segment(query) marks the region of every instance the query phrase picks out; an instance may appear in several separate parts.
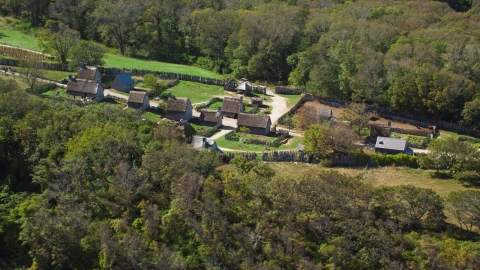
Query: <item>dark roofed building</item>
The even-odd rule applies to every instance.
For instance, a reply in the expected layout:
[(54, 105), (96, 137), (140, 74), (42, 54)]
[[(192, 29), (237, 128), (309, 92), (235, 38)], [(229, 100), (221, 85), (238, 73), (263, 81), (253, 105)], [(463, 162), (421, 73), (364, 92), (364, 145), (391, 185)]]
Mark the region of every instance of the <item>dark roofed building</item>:
[(91, 80), (96, 81), (101, 84), (101, 75), (97, 67), (87, 66), (82, 66), (81, 64), (81, 67), (78, 72), (78, 75), (76, 79), (83, 80)]
[(70, 80), (67, 85), (67, 94), (72, 95), (75, 97), (88, 98), (95, 100), (100, 100), (104, 98), (103, 88), (101, 84), (96, 81), (82, 80)]
[(384, 137), (378, 136), (377, 139), (375, 147), (375, 152), (387, 154), (395, 154), (404, 153), (407, 147), (406, 142), (406, 140), (393, 138)]
[(236, 98), (225, 97), (223, 101), (222, 107), (222, 111), (223, 115), (232, 118), (238, 118), (238, 114), (244, 112), (243, 96), (238, 99)]
[(214, 110), (202, 109), (199, 118), (199, 122), (203, 125), (218, 127), (222, 126), (222, 112), (220, 108), (218, 111)]
[(256, 115), (254, 114), (240, 113), (238, 117), (237, 126), (238, 131), (242, 126), (243, 126), (249, 129), (251, 134), (267, 135), (270, 132), (271, 128), (271, 121), (269, 116)]
[(166, 117), (167, 119), (179, 121), (180, 120), (191, 120), (192, 118), (192, 105), (189, 99), (187, 98), (178, 98), (172, 97), (170, 93), (169, 92), (169, 97), (167, 102), (166, 113)]
[(142, 91), (130, 91), (128, 101), (127, 103), (129, 108), (139, 109), (144, 110), (149, 108), (149, 99), (147, 93)]
[(134, 89), (134, 81), (131, 77), (131, 76), (126, 72), (116, 76), (112, 84), (112, 88), (116, 90), (122, 91), (126, 92)]

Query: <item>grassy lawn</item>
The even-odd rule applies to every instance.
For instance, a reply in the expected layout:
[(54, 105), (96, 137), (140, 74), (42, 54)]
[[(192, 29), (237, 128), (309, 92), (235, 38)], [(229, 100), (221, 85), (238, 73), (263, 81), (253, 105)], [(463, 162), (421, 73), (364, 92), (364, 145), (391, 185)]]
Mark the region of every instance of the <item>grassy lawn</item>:
[(0, 29), (0, 44), (2, 44), (19, 47), (27, 49), (36, 51), (40, 51), (40, 50), (37, 45), (37, 39), (28, 35), (22, 33), (18, 31), (2, 28), (4, 29)]
[(43, 77), (48, 78), (48, 79), (60, 82), (62, 79), (67, 78), (68, 78), (69, 75), (73, 75), (75, 76), (77, 75), (76, 72), (55, 71), (51, 70), (44, 70), (44, 74)]
[(192, 125), (191, 126), (197, 131), (197, 135), (199, 133), (207, 132), (206, 131), (213, 128), (210, 126), (208, 126), (200, 125), (198, 121), (196, 120), (192, 120), (188, 122)]
[(159, 112), (158, 110), (152, 109), (148, 108), (150, 109), (145, 110), (142, 115), (143, 118), (155, 123), (159, 121), (159, 120), (162, 116)]
[[(47, 92), (43, 93), (43, 95), (55, 97), (70, 98), (72, 98), (66, 94), (66, 89), (58, 87), (58, 88), (51, 90)], [(58, 96), (57, 94), (58, 92)]]
[(218, 74), (211, 71), (205, 70), (197, 67), (178, 64), (169, 63), (153, 61), (131, 58), (124, 56), (117, 55), (111, 54), (106, 54), (104, 59), (106, 63), (105, 65), (109, 67), (123, 68), (134, 69), (140, 69), (158, 71), (188, 74), (194, 76), (198, 76), (214, 78), (221, 79), (221, 75)]
[[(274, 147), (270, 146), (267, 149), (264, 145), (250, 144), (246, 144), (242, 142), (226, 140), (224, 135), (222, 137), (216, 140), (218, 146), (224, 148), (236, 150), (247, 151), (257, 151), (259, 152), (267, 150), (267, 151), (284, 150), (291, 150), (296, 148), (298, 144), (303, 140), (297, 137), (293, 137), (290, 139), (288, 144), (282, 144), (278, 147)], [(259, 136), (256, 138), (272, 141), (276, 138), (273, 137)], [(246, 137), (252, 137), (251, 135)]]
[(184, 81), (180, 81), (177, 85), (165, 91), (169, 92), (176, 97), (188, 97), (192, 103), (199, 103), (206, 102), (210, 100), (216, 96), (227, 96), (231, 95), (222, 89), (224, 88), (220, 86), (208, 85), (199, 83)]
[(301, 99), (303, 95), (290, 95), (278, 94), (278, 95), (287, 99), (287, 107), (291, 107), (297, 104), (297, 102)]

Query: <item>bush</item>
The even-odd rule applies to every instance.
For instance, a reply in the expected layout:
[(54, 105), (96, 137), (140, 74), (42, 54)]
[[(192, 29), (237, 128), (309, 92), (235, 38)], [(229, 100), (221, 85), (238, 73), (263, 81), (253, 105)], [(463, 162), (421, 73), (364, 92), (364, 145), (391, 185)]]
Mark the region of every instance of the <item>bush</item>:
[(33, 93), (38, 94), (42, 94), (54, 89), (57, 87), (55, 84), (47, 83), (43, 84), (42, 84), (35, 86), (32, 92)]
[(199, 67), (206, 69), (211, 70), (215, 67), (215, 63), (211, 60), (208, 58), (202, 57), (198, 57), (196, 63)]
[(330, 159), (323, 159), (321, 160), (320, 160), (319, 164), (320, 166), (325, 168), (329, 168), (333, 167), (333, 161)]
[(418, 166), (418, 160), (416, 156), (405, 154), (390, 155), (386, 154), (375, 153), (372, 157), (372, 160), (379, 166), (389, 166), (393, 165), (400, 166), (405, 166), (415, 168), (419, 167)]

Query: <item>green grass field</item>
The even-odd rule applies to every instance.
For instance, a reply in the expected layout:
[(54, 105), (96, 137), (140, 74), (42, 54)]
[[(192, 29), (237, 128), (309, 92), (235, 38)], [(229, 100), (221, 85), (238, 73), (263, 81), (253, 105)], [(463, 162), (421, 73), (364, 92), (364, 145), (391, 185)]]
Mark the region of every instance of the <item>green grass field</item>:
[(44, 70), (44, 76), (42, 77), (48, 78), (48, 79), (60, 82), (62, 79), (67, 78), (68, 78), (69, 75), (73, 75), (76, 76), (76, 74), (71, 72), (60, 71)]
[(66, 89), (58, 87), (58, 88), (51, 90), (47, 92), (43, 93), (43, 95), (55, 97), (70, 98), (72, 98), (67, 95), (66, 90)]
[(27, 49), (36, 51), (40, 51), (40, 50), (37, 45), (38, 41), (37, 39), (28, 35), (22, 33), (18, 31), (4, 28), (0, 30), (0, 44), (2, 44), (19, 47)]
[(176, 97), (188, 97), (193, 104), (198, 103), (206, 102), (210, 100), (216, 96), (230, 96), (230, 94), (224, 90), (222, 86), (208, 85), (199, 83), (184, 81), (180, 81), (177, 85), (173, 87), (166, 90)]
[[(296, 148), (299, 143), (301, 143), (302, 139), (298, 137), (292, 137), (288, 144), (282, 144), (278, 147), (274, 147), (270, 146), (267, 148), (263, 145), (250, 144), (246, 144), (242, 142), (226, 140), (224, 135), (222, 137), (216, 140), (216, 142), (219, 147), (226, 148), (234, 150), (249, 151), (254, 151), (259, 152), (267, 150), (267, 151), (284, 150), (292, 150)], [(272, 137), (260, 136), (256, 138), (272, 141), (276, 138)], [(251, 136), (247, 136), (248, 138), (253, 137)]]
[(297, 104), (297, 102), (301, 99), (303, 95), (288, 95), (278, 94), (278, 95), (287, 99), (287, 107), (291, 107)]
[(196, 67), (170, 63), (161, 62), (153, 61), (131, 58), (123, 56), (110, 54), (106, 54), (104, 59), (106, 64), (105, 65), (109, 67), (123, 68), (134, 69), (140, 69), (158, 71), (187, 74), (194, 76), (198, 76), (214, 78), (221, 79), (222, 76), (216, 73)]

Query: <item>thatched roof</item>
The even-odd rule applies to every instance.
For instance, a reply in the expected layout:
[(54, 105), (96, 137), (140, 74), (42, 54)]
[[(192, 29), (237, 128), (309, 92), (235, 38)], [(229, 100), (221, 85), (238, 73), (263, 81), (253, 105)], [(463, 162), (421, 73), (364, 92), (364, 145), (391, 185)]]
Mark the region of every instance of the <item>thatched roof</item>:
[(223, 101), (222, 107), (222, 111), (226, 113), (238, 113), (243, 112), (244, 109), (243, 100), (235, 98), (225, 97)]
[(190, 102), (188, 98), (169, 98), (167, 104), (166, 111), (169, 112), (186, 112), (188, 103)]
[(199, 121), (211, 122), (218, 123), (218, 122), (221, 118), (221, 112), (219, 111), (214, 110), (202, 109), (199, 117)]
[(145, 97), (147, 93), (142, 91), (130, 91), (129, 98), (128, 97), (128, 102), (137, 103), (143, 104), (145, 99)]
[(68, 82), (67, 87), (67, 91), (71, 91), (84, 93), (89, 94), (96, 94), (99, 86), (97, 82), (96, 81), (84, 80), (76, 80), (74, 81), (72, 80)]
[(238, 126), (242, 126), (258, 128), (267, 128), (269, 122), (271, 123), (270, 117), (268, 116), (257, 115), (253, 114), (241, 113), (238, 116), (237, 124)]
[(95, 80), (95, 76), (97, 69), (96, 67), (87, 66), (85, 69), (81, 68), (79, 69), (77, 79), (91, 80)]

